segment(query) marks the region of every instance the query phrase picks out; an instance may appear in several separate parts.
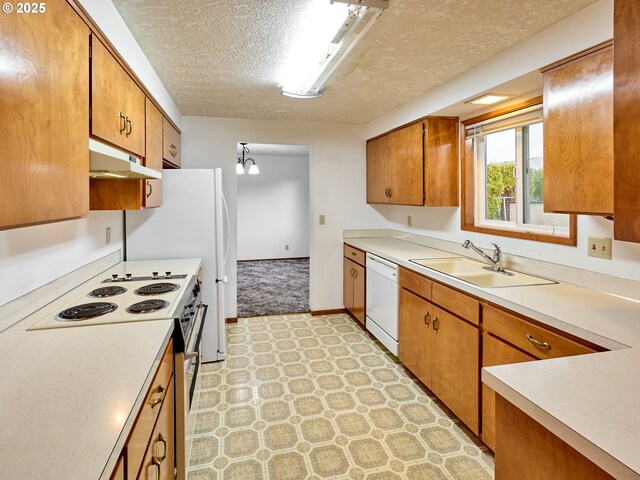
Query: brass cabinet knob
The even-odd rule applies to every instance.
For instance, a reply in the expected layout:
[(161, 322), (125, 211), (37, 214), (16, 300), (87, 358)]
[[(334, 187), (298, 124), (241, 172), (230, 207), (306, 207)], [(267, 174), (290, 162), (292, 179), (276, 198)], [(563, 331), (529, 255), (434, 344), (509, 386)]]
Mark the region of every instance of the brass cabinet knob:
[(177, 147), (173, 144), (171, 144), (169, 148), (169, 152), (172, 157), (176, 157), (177, 155)]

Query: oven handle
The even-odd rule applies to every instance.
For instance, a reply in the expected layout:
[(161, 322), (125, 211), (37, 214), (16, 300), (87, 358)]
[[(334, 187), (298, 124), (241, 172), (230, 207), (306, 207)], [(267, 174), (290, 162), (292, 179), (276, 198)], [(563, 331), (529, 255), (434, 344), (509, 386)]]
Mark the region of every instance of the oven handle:
[[(201, 338), (207, 314), (208, 309), (208, 305), (200, 303), (197, 308), (202, 311), (202, 313), (199, 326), (198, 331), (193, 332), (188, 346), (185, 350), (184, 357), (185, 360), (190, 359), (196, 357), (200, 353), (196, 350), (194, 350), (199, 343)], [(196, 319), (199, 314), (200, 313), (196, 314)]]

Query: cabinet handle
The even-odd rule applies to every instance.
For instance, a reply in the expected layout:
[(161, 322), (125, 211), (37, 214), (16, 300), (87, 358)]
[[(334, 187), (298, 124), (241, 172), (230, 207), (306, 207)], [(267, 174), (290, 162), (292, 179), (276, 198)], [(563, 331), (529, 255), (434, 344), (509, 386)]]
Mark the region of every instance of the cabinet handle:
[(129, 125), (129, 127), (126, 132), (126, 136), (128, 137), (132, 132), (132, 121), (127, 117), (126, 116), (126, 121), (125, 123)]
[(147, 184), (148, 190), (146, 197), (149, 198), (152, 194), (152, 190), (153, 190), (151, 182), (147, 181), (146, 186)]
[(439, 329), (439, 321), (437, 317), (438, 316), (434, 317), (432, 323), (434, 331), (434, 333), (438, 334), (437, 333)]
[(119, 131), (121, 135), (125, 130), (126, 128), (126, 117), (122, 114), (124, 113), (120, 112), (120, 127)]
[(176, 157), (177, 153), (177, 147), (173, 144), (171, 144), (169, 148), (169, 152), (172, 157)]
[(357, 256), (356, 252), (351, 252), (351, 255), (355, 257), (356, 256)]
[(161, 476), (161, 466), (162, 460), (158, 460), (154, 454), (151, 461), (153, 467), (154, 466), (155, 466), (157, 470), (157, 480), (160, 480)]
[(431, 320), (430, 319), (430, 314), (428, 311), (424, 316), (424, 322), (428, 329)]
[[(151, 398), (150, 399), (148, 403), (149, 403), (152, 408), (159, 404), (163, 401), (165, 395), (165, 391), (164, 387), (160, 386), (156, 389), (158, 394), (159, 394), (155, 399)], [(152, 396), (153, 398), (153, 393)]]
[(358, 272), (354, 267), (354, 279), (358, 277)]
[(392, 196), (392, 189), (393, 188), (389, 187), (389, 198), (393, 197)]
[(158, 458), (159, 462), (161, 463), (166, 459), (167, 455), (167, 438), (165, 437), (160, 433), (156, 442), (157, 443), (159, 442), (163, 444), (163, 454), (162, 456)]
[(545, 342), (541, 342), (533, 337), (527, 333), (526, 337), (529, 342), (538, 347), (545, 350), (549, 350), (551, 349), (551, 345), (549, 343)]

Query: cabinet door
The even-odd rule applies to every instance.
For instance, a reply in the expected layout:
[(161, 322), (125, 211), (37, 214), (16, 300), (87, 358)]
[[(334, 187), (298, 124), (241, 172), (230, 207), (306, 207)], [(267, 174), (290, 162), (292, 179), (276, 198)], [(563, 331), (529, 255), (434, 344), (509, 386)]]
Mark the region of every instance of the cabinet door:
[(155, 426), (151, 436), (138, 479), (147, 480), (173, 480), (175, 460), (174, 455), (175, 436), (174, 425), (174, 405), (175, 401), (174, 392), (174, 382), (172, 378), (170, 383)]
[[(162, 170), (163, 158), (163, 116), (156, 106), (146, 97), (146, 129), (145, 166), (160, 171)], [(162, 180), (144, 180), (144, 199), (143, 203), (145, 208), (157, 207), (162, 204)]]
[(385, 154), (387, 163), (388, 181), (390, 189), (388, 203), (399, 205), (424, 205), (423, 177), (424, 173), (423, 154), (423, 123), (419, 122), (392, 132), (386, 135)]
[(432, 388), (432, 381), (433, 343), (435, 339), (433, 333), (430, 329), (431, 322), (436, 312), (436, 307), (426, 300), (401, 287), (399, 295), (399, 358), (403, 364), (419, 378), (428, 388)]
[[(485, 367), (526, 362), (536, 360), (535, 358), (528, 355), (500, 340), (486, 333), (483, 337), (483, 359), (482, 366)], [(482, 440), (491, 450), (495, 451), (495, 392), (483, 383), (482, 388)]]
[(638, 158), (640, 158), (640, 105), (638, 92), (640, 91), (640, 37), (638, 33), (640, 22), (640, 3), (634, 0), (615, 0), (614, 5), (614, 153), (615, 160), (614, 171), (614, 239), (640, 243), (640, 175), (638, 175)]
[(544, 210), (550, 212), (607, 215), (613, 214), (613, 53), (610, 47), (544, 73)]
[(353, 309), (351, 310), (353, 314), (360, 323), (365, 324), (365, 309), (366, 271), (364, 267), (353, 262), (352, 262), (354, 270), (353, 285)]
[(386, 153), (386, 147), (387, 137), (383, 136), (367, 141), (366, 162), (367, 186), (367, 203), (388, 203), (389, 199), (387, 194), (389, 185), (388, 180)]
[(430, 118), (425, 121), (424, 150), (424, 178), (425, 206), (459, 206), (458, 184), (459, 182), (458, 169), (458, 120), (453, 118)]
[(145, 95), (100, 41), (93, 35), (91, 41), (92, 56), (91, 65), (91, 134), (114, 145), (140, 156), (145, 156)]
[(437, 396), (476, 434), (478, 433), (479, 401), (479, 332), (478, 328), (446, 312), (440, 308), (436, 308), (436, 315), (433, 319), (430, 334), (434, 337), (432, 353), (433, 371), (433, 384), (432, 391)]
[(171, 125), (167, 119), (163, 117), (163, 159), (179, 169), (181, 165), (181, 140), (180, 133)]
[(352, 311), (354, 306), (354, 282), (353, 280), (354, 262), (343, 256), (343, 305), (347, 310)]
[(0, 46), (2, 69), (0, 84), (0, 128), (2, 135), (0, 190), (4, 199), (0, 204), (0, 229), (16, 227), (80, 217), (89, 214), (89, 153), (88, 149), (89, 95), (89, 29), (66, 2), (48, 2), (46, 14), (0, 14)]

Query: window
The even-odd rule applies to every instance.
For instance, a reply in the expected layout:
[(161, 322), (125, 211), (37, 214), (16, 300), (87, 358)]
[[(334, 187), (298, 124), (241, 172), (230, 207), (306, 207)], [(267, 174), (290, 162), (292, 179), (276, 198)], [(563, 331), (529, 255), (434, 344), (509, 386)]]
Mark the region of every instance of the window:
[(466, 135), (463, 168), (463, 229), (528, 239), (575, 245), (575, 215), (544, 213), (544, 189), (543, 123), (541, 99), (534, 99), (525, 105), (484, 115), (464, 122)]

